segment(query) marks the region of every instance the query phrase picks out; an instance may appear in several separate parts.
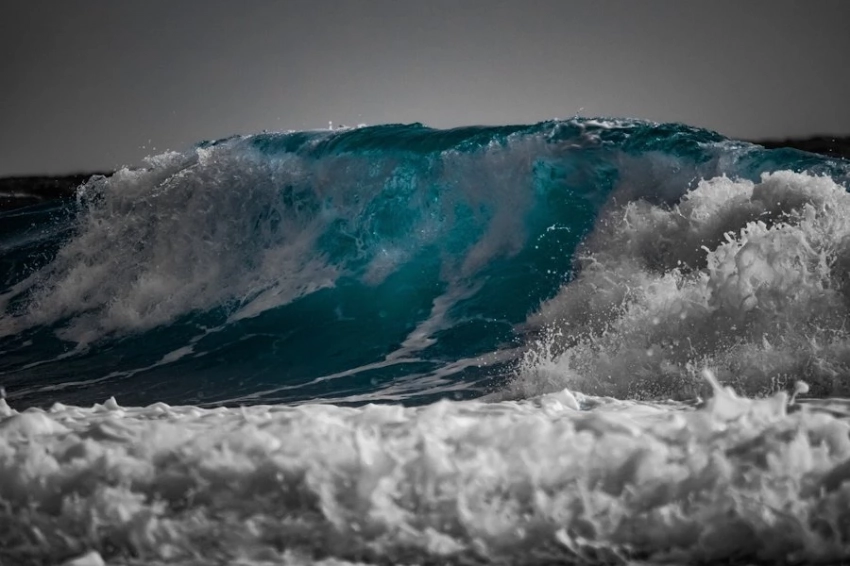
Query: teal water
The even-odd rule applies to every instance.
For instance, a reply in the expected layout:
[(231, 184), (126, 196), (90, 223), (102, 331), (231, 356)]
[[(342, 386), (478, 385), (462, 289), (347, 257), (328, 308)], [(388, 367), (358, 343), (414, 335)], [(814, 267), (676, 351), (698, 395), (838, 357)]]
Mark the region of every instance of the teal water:
[(92, 179), (71, 198), (0, 213), (0, 476), (0, 563), (87, 565), (326, 564), (838, 564), (850, 559), (850, 198), (850, 163), (792, 150), (769, 150), (688, 126), (627, 120), (576, 119), (522, 126), (433, 130), (418, 124), (235, 136), (148, 158), (143, 166)]
[[(701, 180), (724, 176), (757, 181), (763, 173), (781, 170), (802, 171), (847, 183), (848, 164), (792, 150), (767, 150), (683, 125), (577, 119), (532, 125), (434, 130), (418, 124), (366, 127), (356, 129), (235, 136), (152, 157), (144, 167), (122, 170), (82, 186), (76, 199), (7, 212), (0, 219), (0, 378), (10, 398), (23, 405), (63, 402), (89, 403), (113, 396), (134, 405), (160, 401), (191, 404), (293, 402), (326, 398), (339, 402), (396, 401), (418, 404), (441, 398), (472, 398), (498, 390), (511, 379), (533, 336), (527, 325), (544, 303), (572, 284), (581, 268), (577, 250), (611, 207), (640, 202), (667, 211)], [(688, 393), (662, 384), (662, 393), (675, 397)]]

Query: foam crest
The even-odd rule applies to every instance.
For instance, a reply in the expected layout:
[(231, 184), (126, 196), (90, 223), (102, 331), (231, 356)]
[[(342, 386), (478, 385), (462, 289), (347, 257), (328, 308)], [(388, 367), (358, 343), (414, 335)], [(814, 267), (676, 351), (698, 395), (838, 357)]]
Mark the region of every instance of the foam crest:
[(845, 327), (848, 314), (848, 255), (850, 251), (850, 194), (830, 178), (784, 171), (763, 175), (759, 183), (722, 177), (705, 180), (672, 207), (637, 199), (609, 207), (580, 253), (580, 275), (529, 319), (529, 327), (543, 329), (540, 347), (527, 354), (522, 377), (512, 387), (516, 394), (570, 386), (582, 391), (625, 397), (691, 397), (699, 394), (702, 383), (696, 368), (710, 365), (721, 379), (752, 395), (782, 389), (797, 379), (806, 379), (817, 395), (846, 395), (850, 388), (844, 377), (850, 357), (850, 341)]
[(579, 397), (588, 410), (581, 411), (568, 391), (521, 403), (442, 402), (419, 409), (373, 405), (357, 409), (311, 405), (296, 408), (276, 406), (207, 410), (158, 404), (145, 408), (122, 408), (113, 401), (87, 409), (58, 405), (47, 411), (15, 412), (0, 400), (0, 496), (5, 502), (0, 511), (5, 528), (0, 534), (0, 559), (11, 563), (56, 562), (78, 556), (100, 557), (112, 564), (164, 562), (178, 564), (221, 562), (249, 564), (331, 560), (372, 563), (569, 562), (585, 563), (755, 561), (830, 562), (850, 553), (848, 504), (850, 425), (826, 412), (803, 410), (787, 414), (784, 396), (750, 401), (716, 386), (716, 396), (701, 410)]

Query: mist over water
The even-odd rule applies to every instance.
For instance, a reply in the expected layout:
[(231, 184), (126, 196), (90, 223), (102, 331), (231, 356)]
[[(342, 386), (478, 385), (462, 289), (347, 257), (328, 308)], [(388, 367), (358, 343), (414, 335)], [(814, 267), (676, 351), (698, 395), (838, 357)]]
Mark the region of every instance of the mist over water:
[[(845, 501), (850, 343), (846, 326), (850, 304), (850, 163), (792, 150), (769, 150), (688, 126), (625, 120), (576, 119), (521, 126), (434, 130), (417, 124), (231, 137), (152, 157), (143, 167), (92, 179), (71, 199), (0, 213), (0, 381), (9, 395), (1, 410), (0, 499), (10, 503), (4, 520), (13, 525), (0, 556), (19, 561), (62, 560), (93, 551), (110, 563), (225, 561), (505, 562), (753, 561), (828, 562), (850, 556)], [(790, 392), (810, 397), (787, 410)], [(226, 531), (219, 545), (202, 542)]]

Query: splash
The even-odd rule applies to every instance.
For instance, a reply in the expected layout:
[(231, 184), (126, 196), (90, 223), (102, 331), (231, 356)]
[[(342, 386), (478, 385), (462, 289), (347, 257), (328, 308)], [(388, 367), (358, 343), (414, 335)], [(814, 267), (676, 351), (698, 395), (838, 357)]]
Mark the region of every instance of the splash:
[[(583, 391), (625, 398), (637, 396), (647, 398), (697, 396), (701, 382), (696, 368), (712, 366), (722, 380), (751, 395), (761, 395), (785, 388), (800, 378), (810, 382), (814, 394), (846, 396), (850, 390), (846, 377), (850, 353), (846, 324), (850, 294), (847, 278), (850, 254), (850, 195), (830, 178), (789, 172), (765, 173), (758, 183), (719, 177), (703, 181), (672, 207), (634, 200), (609, 208), (580, 251), (581, 274), (544, 305), (529, 321), (529, 326), (546, 328), (544, 346), (526, 358), (525, 378), (547, 389), (571, 386)], [(539, 380), (534, 376), (542, 372), (560, 379)], [(514, 388), (534, 387), (521, 379)]]

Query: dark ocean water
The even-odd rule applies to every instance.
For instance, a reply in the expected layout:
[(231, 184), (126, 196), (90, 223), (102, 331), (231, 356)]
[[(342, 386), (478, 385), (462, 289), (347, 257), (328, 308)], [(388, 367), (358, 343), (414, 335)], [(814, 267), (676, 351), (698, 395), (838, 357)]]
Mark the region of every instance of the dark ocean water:
[[(844, 397), (850, 396), (850, 162), (789, 149), (768, 149), (683, 125), (623, 120), (577, 119), (532, 125), (435, 130), (417, 124), (229, 137), (149, 158), (144, 166), (90, 179), (73, 197), (0, 212), (0, 379), (9, 403), (0, 406), (0, 519), (9, 527), (0, 540), (0, 562), (43, 564), (85, 555), (112, 563), (477, 563), (762, 561), (827, 562), (850, 557), (848, 439)], [(790, 414), (785, 405), (794, 390), (814, 399)]]

